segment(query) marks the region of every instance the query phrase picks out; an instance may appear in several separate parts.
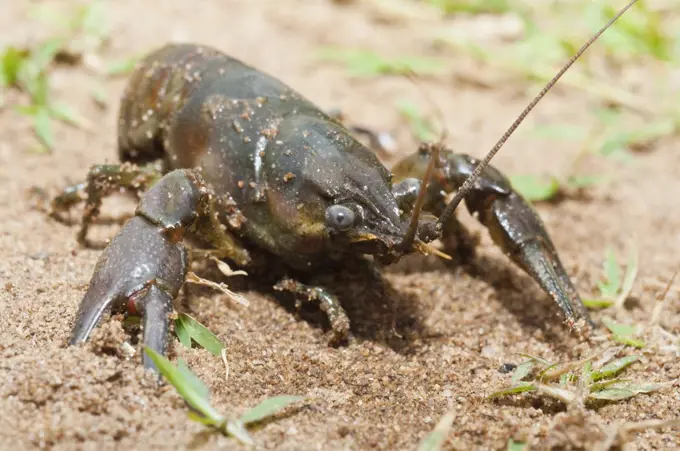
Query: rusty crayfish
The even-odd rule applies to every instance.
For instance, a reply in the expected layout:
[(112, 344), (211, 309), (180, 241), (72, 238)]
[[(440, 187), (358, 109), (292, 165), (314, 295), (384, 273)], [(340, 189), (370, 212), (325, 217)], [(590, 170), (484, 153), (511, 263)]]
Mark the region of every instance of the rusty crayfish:
[[(70, 344), (84, 342), (107, 309), (142, 316), (143, 343), (159, 353), (166, 351), (173, 302), (186, 280), (190, 260), (185, 237), (208, 243), (220, 258), (247, 269), (276, 259), (299, 273), (337, 268), (368, 255), (385, 265), (415, 251), (433, 252), (428, 244), (436, 239), (464, 239), (464, 230), (453, 213), (463, 199), (469, 211), (488, 229), (493, 241), (557, 303), (572, 326), (578, 317), (591, 321), (539, 216), (499, 171), (487, 164), (538, 101), (591, 43), (636, 1), (632, 1), (593, 37), (532, 102), (483, 161), (430, 143), (387, 170), (370, 148), (359, 142), (342, 123), (278, 80), (210, 47), (186, 44), (168, 45), (147, 56), (134, 70), (122, 100), (118, 125), (119, 165), (96, 165), (89, 171), (87, 181), (68, 189), (53, 200), (53, 210), (65, 211), (78, 202), (86, 201), (79, 241), (87, 244), (87, 228), (99, 214), (103, 197), (118, 187), (140, 192), (137, 210), (103, 251), (77, 314)], [(335, 296), (325, 288), (311, 286), (287, 277), (276, 288), (319, 303), (329, 319), (334, 340), (344, 339), (349, 332), (349, 319)], [(145, 355), (144, 366), (156, 368)], [(447, 203), (446, 196), (456, 191), (454, 198)]]

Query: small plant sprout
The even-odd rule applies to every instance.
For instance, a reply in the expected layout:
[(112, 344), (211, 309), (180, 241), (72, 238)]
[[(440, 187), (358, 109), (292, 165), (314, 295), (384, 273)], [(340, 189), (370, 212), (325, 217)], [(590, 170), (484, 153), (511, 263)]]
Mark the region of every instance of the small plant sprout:
[(593, 402), (600, 400), (613, 401), (620, 401), (644, 393), (648, 393), (661, 389), (669, 387), (669, 384), (661, 383), (635, 382), (617, 377), (628, 367), (639, 360), (638, 356), (631, 355), (611, 360), (615, 353), (605, 351), (606, 358), (600, 360), (594, 364), (592, 358), (586, 358), (578, 361), (549, 365), (545, 360), (531, 359), (518, 366), (512, 377), (510, 387), (492, 393), (488, 398), (493, 399), (528, 392), (533, 392), (556, 399), (567, 404)]
[(185, 347), (192, 348), (192, 340), (201, 346), (215, 356), (221, 356), (224, 346), (219, 340), (213, 332), (190, 316), (185, 313), (179, 313), (175, 323), (175, 332), (179, 340)]
[(600, 294), (599, 298), (584, 299), (584, 306), (591, 308), (605, 308), (613, 306), (621, 308), (630, 294), (636, 278), (638, 270), (638, 256), (636, 247), (631, 240), (629, 247), (628, 258), (624, 276), (622, 278), (622, 269), (617, 262), (617, 256), (612, 248), (607, 249), (603, 267), (605, 279), (597, 284)]
[[(38, 151), (47, 152), (54, 150), (53, 120), (59, 121), (80, 129), (89, 129), (91, 125), (90, 121), (73, 107), (53, 99), (50, 84), (50, 75), (55, 64), (63, 64), (70, 65), (83, 64), (95, 73), (101, 73), (102, 64), (97, 54), (109, 40), (110, 27), (106, 20), (105, 1), (94, 1), (67, 13), (49, 4), (34, 6), (29, 9), (29, 15), (34, 19), (42, 21), (55, 30), (51, 36), (28, 47), (8, 46), (0, 51), (0, 89), (13, 88), (28, 96), (27, 104), (15, 105), (14, 110), (18, 113), (31, 118), (35, 135), (40, 145)], [(105, 106), (105, 94), (100, 86), (96, 86), (91, 90), (94, 102), (101, 107)], [(5, 101), (0, 97), (0, 108)]]
[(528, 443), (516, 441), (512, 438), (508, 440), (506, 451), (522, 451), (526, 449)]
[(645, 347), (645, 342), (634, 337), (639, 333), (637, 326), (635, 326), (617, 323), (610, 319), (604, 317), (603, 322), (612, 334), (612, 338), (613, 340), (622, 344), (639, 348)]
[(162, 376), (176, 389), (192, 410), (188, 414), (190, 419), (206, 425), (235, 438), (245, 445), (254, 446), (255, 442), (248, 432), (247, 427), (274, 415), (291, 404), (304, 400), (306, 398), (299, 396), (279, 396), (266, 399), (256, 406), (237, 418), (224, 416), (210, 404), (210, 396), (208, 387), (193, 373), (183, 361), (178, 361), (178, 366), (174, 365), (166, 358), (146, 346), (144, 349), (157, 367)]
[(542, 177), (537, 175), (527, 174), (516, 174), (510, 176), (510, 180), (513, 187), (517, 191), (530, 202), (536, 202), (553, 200), (561, 193), (562, 187), (560, 180), (554, 177)]

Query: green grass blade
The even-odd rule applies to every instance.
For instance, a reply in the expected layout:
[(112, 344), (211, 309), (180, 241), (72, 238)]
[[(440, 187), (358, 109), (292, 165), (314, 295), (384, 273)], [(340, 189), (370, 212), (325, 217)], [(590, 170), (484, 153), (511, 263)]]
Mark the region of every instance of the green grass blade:
[(538, 392), (559, 400), (567, 404), (569, 404), (575, 401), (576, 397), (575, 393), (571, 391), (561, 387), (547, 384), (541, 384), (536, 387)]
[(534, 360), (528, 360), (518, 365), (511, 379), (512, 385), (516, 385), (530, 373), (534, 366)]
[(660, 389), (669, 387), (669, 384), (654, 384), (656, 383), (640, 384), (626, 383), (618, 382), (600, 390), (592, 392), (589, 397), (592, 399), (616, 401), (629, 398), (639, 394), (646, 394)]
[(338, 62), (343, 64), (348, 72), (356, 76), (365, 76), (394, 75), (414, 73), (421, 75), (434, 75), (442, 73), (445, 68), (444, 61), (432, 58), (408, 56), (392, 58), (387, 58), (371, 50), (342, 48), (330, 46), (319, 48), (316, 53), (316, 58), (322, 61)]
[(219, 357), (224, 346), (216, 336), (216, 335), (203, 325), (190, 316), (184, 313), (180, 313), (178, 319), (188, 334), (194, 341), (214, 355)]
[(166, 358), (147, 347), (143, 349), (149, 356), (157, 367), (160, 372), (177, 391), (189, 405), (200, 413), (213, 424), (218, 424), (224, 421), (222, 417), (210, 404), (200, 391), (196, 387), (195, 382), (187, 379), (184, 371), (177, 368)]
[(183, 321), (178, 317), (175, 321), (175, 332), (181, 344), (190, 349), (192, 345), (191, 337), (185, 326)]
[(539, 139), (547, 139), (559, 141), (582, 141), (586, 139), (587, 135), (587, 130), (583, 126), (564, 124), (542, 124), (530, 129), (525, 133), (529, 136)]
[(526, 358), (531, 359), (545, 366), (551, 366), (552, 364), (548, 361), (547, 360), (540, 357), (524, 353), (520, 353), (517, 355), (519, 355)]
[(16, 84), (18, 81), (21, 68), (27, 56), (26, 52), (21, 51), (14, 47), (7, 47), (2, 54), (2, 65), (1, 63), (2, 70), (0, 76), (0, 84), (4, 86), (8, 86)]
[(510, 11), (511, 6), (509, 0), (428, 0), (427, 3), (439, 9), (445, 14), (466, 13), (472, 14), (491, 13), (504, 13)]
[(637, 394), (633, 391), (625, 388), (609, 388), (596, 392), (594, 392), (589, 395), (589, 398), (593, 399), (602, 400), (616, 401), (626, 399), (634, 396)]
[(626, 270), (619, 295), (616, 301), (616, 305), (620, 307), (625, 303), (626, 299), (631, 293), (638, 271), (638, 256), (637, 251), (632, 244), (630, 248)]
[(512, 439), (509, 439), (507, 445), (507, 451), (522, 451), (526, 448), (527, 444), (523, 442), (516, 442)]
[(559, 181), (555, 178), (544, 179), (538, 176), (526, 174), (517, 174), (510, 177), (511, 183), (514, 189), (520, 193), (524, 198), (531, 202), (547, 201), (554, 198), (559, 193), (560, 187)]
[(587, 308), (596, 309), (602, 309), (610, 307), (614, 305), (615, 301), (611, 299), (582, 299), (583, 303)]
[(243, 424), (247, 424), (257, 422), (276, 413), (289, 405), (304, 399), (302, 396), (294, 396), (284, 395), (266, 399), (239, 418)]
[(591, 379), (593, 382), (597, 381), (601, 379), (612, 377), (625, 368), (635, 362), (639, 360), (639, 356), (632, 355), (630, 356), (626, 356), (611, 362), (598, 370), (594, 370), (591, 374)]
[(436, 138), (436, 134), (432, 125), (429, 120), (422, 115), (417, 106), (408, 100), (403, 99), (397, 101), (395, 105), (400, 114), (409, 122), (412, 132), (419, 141), (431, 141)]
[(55, 118), (66, 123), (82, 129), (88, 129), (90, 125), (89, 121), (76, 110), (68, 105), (61, 103), (56, 103), (49, 106), (50, 114)]
[(603, 322), (612, 334), (621, 336), (626, 337), (630, 337), (635, 335), (638, 329), (634, 326), (615, 322), (607, 318), (603, 318)]
[(38, 107), (33, 116), (33, 125), (35, 133), (40, 142), (44, 145), (47, 150), (52, 150), (54, 147), (54, 136), (53, 136), (51, 119), (49, 111), (46, 107)]
[(625, 345), (634, 347), (640, 349), (644, 348), (647, 345), (644, 341), (630, 337), (622, 336), (614, 334), (612, 337), (613, 340), (617, 342)]
[(610, 387), (614, 385), (625, 383), (630, 381), (619, 378), (608, 380), (594, 383), (589, 386), (589, 392), (597, 392)]
[(488, 399), (491, 399), (504, 396), (526, 392), (532, 391), (536, 391), (536, 385), (529, 383), (521, 383), (523, 384), (516, 385), (509, 388), (505, 389), (495, 392), (488, 396)]
[(226, 432), (241, 442), (246, 445), (253, 446), (256, 444), (248, 432), (245, 428), (243, 423), (239, 421), (228, 421), (225, 428)]
[(192, 410), (189, 410), (187, 413), (188, 418), (192, 421), (200, 423), (207, 426), (211, 426), (213, 427), (217, 425), (211, 420)]
[(455, 413), (451, 411), (443, 416), (439, 421), (432, 432), (429, 433), (420, 443), (418, 447), (418, 451), (439, 451), (446, 440), (455, 418)]
[(637, 332), (637, 328), (634, 326), (617, 323), (604, 317), (603, 322), (612, 334), (612, 339), (620, 343), (638, 348), (642, 348), (646, 346), (644, 341), (634, 338)]
[(606, 254), (606, 258), (603, 264), (603, 268), (606, 280), (605, 282), (599, 282), (598, 286), (604, 298), (609, 298), (616, 299), (621, 283), (621, 270), (616, 260), (616, 256), (613, 249), (609, 248)]
[(39, 46), (30, 57), (31, 62), (34, 64), (39, 72), (46, 71), (48, 67), (54, 60), (57, 54), (66, 44), (66, 40), (62, 38), (53, 38), (46, 41)]
[(182, 375), (185, 379), (187, 383), (191, 384), (193, 391), (200, 395), (203, 399), (209, 400), (210, 396), (209, 390), (205, 383), (194, 374), (189, 368), (187, 364), (183, 359), (179, 358), (177, 368)]

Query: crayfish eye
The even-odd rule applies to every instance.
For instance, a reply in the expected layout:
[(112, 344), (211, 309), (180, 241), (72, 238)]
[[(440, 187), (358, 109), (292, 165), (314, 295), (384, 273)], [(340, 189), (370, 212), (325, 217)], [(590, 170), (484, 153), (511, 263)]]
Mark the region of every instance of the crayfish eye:
[(345, 231), (349, 229), (354, 225), (355, 219), (355, 213), (349, 208), (342, 205), (333, 205), (326, 209), (325, 217), (327, 225), (339, 231)]

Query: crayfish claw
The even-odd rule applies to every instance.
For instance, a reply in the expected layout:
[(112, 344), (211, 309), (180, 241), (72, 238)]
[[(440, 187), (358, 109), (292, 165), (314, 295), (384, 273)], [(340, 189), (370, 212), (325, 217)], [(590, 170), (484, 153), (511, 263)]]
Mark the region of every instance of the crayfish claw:
[(493, 239), (514, 262), (528, 273), (558, 305), (564, 313), (569, 324), (573, 327), (579, 317), (584, 318), (589, 325), (594, 325), (576, 289), (573, 285), (562, 264), (551, 240), (539, 216), (523, 198), (514, 191), (505, 196), (499, 196), (489, 203), (479, 216), (488, 229)]
[[(164, 356), (168, 341), (169, 325), (173, 299), (169, 294), (155, 283), (149, 286), (144, 293), (134, 299), (140, 304), (143, 315), (143, 345)], [(156, 371), (158, 371), (155, 365), (145, 352), (143, 358), (144, 367)]]
[[(143, 317), (143, 344), (160, 354), (165, 354), (172, 303), (186, 279), (189, 264), (188, 251), (182, 243), (182, 238), (187, 228), (191, 226), (204, 205), (205, 194), (197, 175), (188, 171), (177, 170), (167, 174), (142, 197), (134, 217), (126, 223), (100, 256), (88, 288), (78, 310), (70, 344), (75, 344), (86, 341), (90, 333), (106, 310), (121, 311), (128, 315)], [(158, 370), (145, 352), (142, 359), (145, 367)]]
[(519, 265), (525, 270), (558, 305), (563, 311), (570, 326), (573, 327), (576, 317), (571, 297), (562, 282), (556, 270), (555, 265), (545, 248), (537, 241), (532, 241), (523, 244), (514, 256)]

